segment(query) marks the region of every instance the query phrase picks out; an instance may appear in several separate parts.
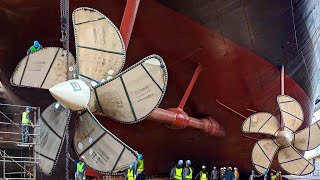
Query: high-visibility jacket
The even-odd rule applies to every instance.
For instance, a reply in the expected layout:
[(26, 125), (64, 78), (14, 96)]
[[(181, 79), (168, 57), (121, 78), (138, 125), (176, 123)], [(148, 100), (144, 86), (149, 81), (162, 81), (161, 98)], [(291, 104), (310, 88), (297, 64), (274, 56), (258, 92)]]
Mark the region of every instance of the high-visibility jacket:
[(200, 175), (200, 180), (208, 180), (207, 173), (205, 173), (201, 172)]
[(182, 180), (182, 172), (183, 168), (175, 168), (175, 173), (174, 177), (175, 179)]
[(22, 124), (29, 124), (29, 118), (27, 117), (28, 113), (27, 112), (23, 112), (22, 115)]
[(85, 163), (84, 162), (80, 163), (81, 162), (77, 163), (77, 171), (81, 173), (85, 172), (84, 171), (84, 167)]
[(144, 172), (144, 160), (142, 159), (143, 160), (139, 160), (138, 164), (139, 162), (139, 165), (137, 169), (137, 173)]
[(37, 51), (41, 50), (41, 45), (39, 45), (36, 49), (36, 46), (35, 48), (33, 44), (29, 49), (31, 53)]
[(127, 180), (134, 180), (134, 173), (133, 169), (130, 169), (129, 167), (127, 174)]
[(193, 169), (191, 167), (187, 167), (189, 168), (189, 172), (188, 176), (187, 174), (185, 178), (188, 179), (192, 179), (193, 173)]

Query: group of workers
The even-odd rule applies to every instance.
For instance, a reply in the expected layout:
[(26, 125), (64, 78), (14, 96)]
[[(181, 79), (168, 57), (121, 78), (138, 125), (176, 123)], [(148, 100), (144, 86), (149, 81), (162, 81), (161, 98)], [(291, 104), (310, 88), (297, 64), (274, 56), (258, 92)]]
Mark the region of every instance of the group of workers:
[(221, 168), (220, 167), (220, 171), (215, 167), (213, 167), (213, 169), (209, 175), (209, 173), (205, 165), (202, 166), (201, 171), (194, 176), (194, 171), (192, 167), (191, 166), (191, 161), (186, 159), (185, 166), (185, 168), (183, 164), (184, 164), (183, 160), (179, 160), (177, 165), (175, 165), (172, 169), (170, 173), (170, 179), (173, 180), (190, 180), (199, 178), (199, 180), (219, 180), (217, 179), (224, 180), (239, 180), (239, 173), (237, 168), (232, 169), (232, 167), (226, 168), (227, 167)]
[(125, 174), (126, 174), (125, 179), (128, 180), (144, 180), (146, 179), (144, 167), (144, 159), (142, 154), (138, 154), (138, 163), (132, 162), (131, 163)]
[(277, 171), (271, 170), (275, 173), (270, 173), (270, 177), (269, 179), (268, 172), (269, 171), (265, 171), (264, 174), (260, 175), (256, 175), (254, 169), (253, 171), (252, 169), (251, 174), (249, 178), (249, 180), (255, 180), (259, 178), (259, 177), (263, 177), (263, 180), (282, 180), (282, 175), (280, 171), (276, 172)]

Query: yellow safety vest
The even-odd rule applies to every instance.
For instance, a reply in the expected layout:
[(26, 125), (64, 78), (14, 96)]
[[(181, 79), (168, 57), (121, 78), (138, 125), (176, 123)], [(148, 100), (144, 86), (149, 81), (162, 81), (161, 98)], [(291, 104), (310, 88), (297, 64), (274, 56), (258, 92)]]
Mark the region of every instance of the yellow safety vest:
[(201, 170), (201, 173), (200, 180), (207, 180), (207, 174), (202, 172)]
[(144, 160), (139, 160), (139, 165), (137, 169), (138, 174), (139, 173), (144, 171)]
[(182, 180), (182, 170), (184, 169), (180, 168), (175, 168), (175, 174), (174, 178), (180, 180)]
[(77, 163), (77, 170), (78, 172), (83, 173), (84, 171), (84, 167), (85, 163), (83, 162), (81, 163)]
[(129, 167), (127, 175), (127, 180), (134, 180), (134, 174), (133, 169), (130, 169)]
[(23, 112), (22, 115), (22, 124), (29, 124), (29, 119), (27, 117), (28, 112), (27, 114), (27, 112)]
[(189, 175), (188, 175), (184, 178), (191, 179), (192, 179), (193, 172), (192, 168), (188, 167), (189, 169)]

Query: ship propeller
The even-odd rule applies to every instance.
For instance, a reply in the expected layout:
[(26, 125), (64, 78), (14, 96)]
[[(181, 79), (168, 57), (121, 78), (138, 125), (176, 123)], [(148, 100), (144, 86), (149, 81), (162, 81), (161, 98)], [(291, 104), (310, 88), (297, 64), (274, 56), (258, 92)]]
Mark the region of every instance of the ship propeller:
[(242, 131), (245, 133), (253, 133), (264, 134), (274, 136), (271, 138), (267, 138), (257, 141), (252, 151), (252, 163), (256, 170), (261, 174), (268, 172), (272, 163), (274, 156), (278, 151), (278, 161), (280, 166), (289, 173), (295, 175), (305, 175), (314, 171), (315, 167), (296, 150), (311, 150), (320, 145), (320, 120), (310, 126), (298, 132), (295, 131), (302, 125), (304, 120), (302, 107), (300, 105), (296, 100), (289, 96), (285, 95), (279, 95), (277, 99), (281, 114), (281, 117), (284, 124), (284, 129), (281, 128), (275, 116), (271, 114), (262, 112), (256, 113), (246, 119), (242, 126)]
[(104, 15), (94, 9), (85, 7), (76, 9), (73, 13), (73, 24), (75, 37), (77, 57), (76, 62), (70, 53), (67, 65), (64, 50), (56, 47), (46, 48), (31, 54), (20, 61), (11, 79), (11, 83), (15, 86), (23, 87), (47, 89), (58, 102), (53, 103), (44, 110), (38, 121), (40, 126), (35, 129), (40, 135), (39, 139), (40, 145), (34, 148), (41, 158), (38, 167), (46, 174), (51, 174), (57, 162), (58, 158), (69, 122), (73, 112), (78, 112), (73, 140), (75, 150), (78, 156), (85, 156), (84, 162), (93, 169), (106, 174), (117, 174), (129, 167), (130, 163), (137, 160), (137, 153), (98, 122), (93, 113), (106, 116), (119, 122), (128, 124), (140, 122), (147, 117), (161, 102), (166, 89), (168, 75), (165, 63), (159, 55), (150, 55), (127, 69), (121, 72), (125, 59), (125, 50), (123, 40), (116, 26)]

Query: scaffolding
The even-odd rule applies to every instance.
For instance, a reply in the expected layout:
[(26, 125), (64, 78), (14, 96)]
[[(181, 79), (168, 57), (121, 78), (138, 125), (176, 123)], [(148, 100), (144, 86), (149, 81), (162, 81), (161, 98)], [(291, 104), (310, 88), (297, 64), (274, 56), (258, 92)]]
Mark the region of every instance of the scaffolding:
[[(0, 103), (0, 171), (2, 178), (8, 180), (14, 179), (35, 180), (37, 175), (37, 165), (40, 159), (38, 154), (35, 151), (36, 146), (38, 146), (40, 141), (40, 135), (35, 133), (34, 128), (39, 127), (38, 122), (40, 115), (40, 109), (39, 107), (25, 106), (8, 104), (4, 104)], [(21, 122), (22, 113), (26, 110), (27, 107), (29, 107), (32, 109), (29, 114), (29, 119), (32, 125), (26, 125), (29, 126), (29, 129), (28, 137), (30, 141), (26, 143), (22, 142), (22, 138), (23, 132)]]

